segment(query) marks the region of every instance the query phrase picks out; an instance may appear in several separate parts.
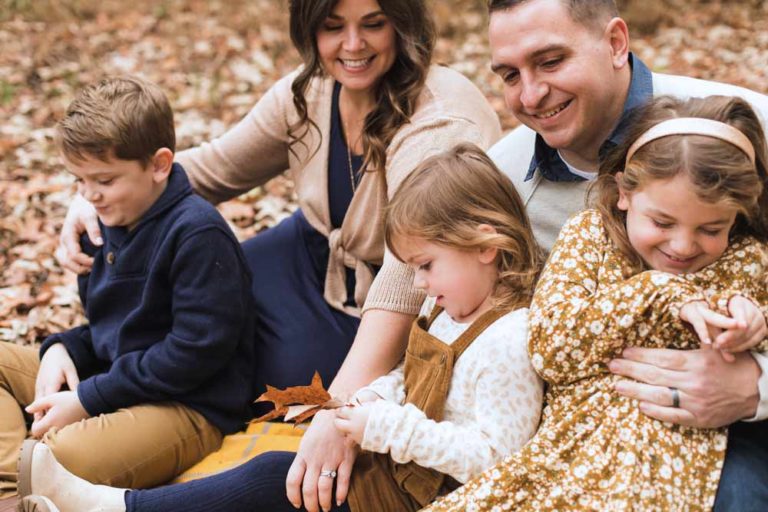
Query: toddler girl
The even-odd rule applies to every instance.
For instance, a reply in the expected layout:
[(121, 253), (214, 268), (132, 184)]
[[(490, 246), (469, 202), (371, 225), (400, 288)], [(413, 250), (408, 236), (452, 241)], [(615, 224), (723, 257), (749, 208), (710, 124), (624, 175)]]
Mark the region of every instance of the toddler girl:
[[(605, 159), (596, 186), (595, 209), (576, 214), (562, 230), (539, 282), (532, 305), (529, 350), (533, 365), (549, 386), (541, 429), (525, 448), (433, 506), (429, 510), (711, 510), (725, 453), (726, 429), (699, 429), (663, 423), (642, 414), (636, 401), (621, 396), (612, 389), (619, 377), (610, 374), (606, 364), (628, 346), (698, 348), (701, 342), (723, 351), (723, 355), (766, 345), (765, 306), (768, 302), (765, 253), (767, 208), (765, 135), (752, 109), (741, 99), (714, 97), (684, 101), (661, 97), (639, 111), (626, 140)], [(669, 405), (676, 408), (686, 397), (670, 387)]]
[[(537, 429), (542, 405), (543, 387), (526, 354), (528, 308), (542, 260), (521, 201), (511, 182), (499, 172), (485, 154), (475, 146), (463, 145), (427, 160), (405, 179), (387, 207), (385, 235), (392, 253), (415, 268), (415, 285), (430, 295), (411, 331), (403, 364), (354, 395), (355, 406), (339, 410), (336, 425), (364, 449), (353, 469), (348, 503), (336, 504), (332, 511), (415, 511), (521, 448)], [(49, 456), (33, 463), (33, 474), (46, 475), (31, 486), (47, 497), (26, 497), (32, 511), (32, 500), (63, 512), (116, 511), (295, 511), (286, 497), (284, 480), (295, 454), (285, 451), (262, 454), (237, 468), (202, 480), (151, 490), (129, 491), (91, 485), (73, 476)], [(335, 479), (334, 471), (322, 471), (321, 477)]]

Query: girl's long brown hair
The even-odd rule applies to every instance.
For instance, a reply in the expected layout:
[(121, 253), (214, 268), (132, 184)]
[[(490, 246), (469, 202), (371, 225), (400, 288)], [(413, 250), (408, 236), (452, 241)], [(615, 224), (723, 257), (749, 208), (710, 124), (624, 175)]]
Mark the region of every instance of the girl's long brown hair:
[[(463, 250), (498, 249), (497, 261), (499, 276), (493, 294), (496, 307), (512, 308), (527, 307), (530, 303), (536, 281), (543, 262), (542, 252), (535, 241), (523, 202), (508, 177), (502, 174), (482, 150), (471, 144), (460, 144), (454, 148), (427, 159), (406, 178), (396, 192), (385, 211), (385, 240), (390, 249), (398, 259), (398, 242), (409, 236)], [(483, 224), (493, 227), (496, 233), (483, 232), (477, 228)]]
[[(598, 178), (590, 191), (590, 202), (599, 211), (610, 238), (622, 253), (629, 258), (634, 271), (642, 270), (645, 264), (629, 243), (626, 228), (626, 212), (618, 209), (619, 187), (629, 193), (640, 190), (648, 181), (672, 179), (682, 172), (689, 178), (698, 197), (709, 203), (725, 202), (739, 211), (730, 237), (751, 235), (762, 241), (768, 241), (768, 160), (764, 130), (755, 112), (745, 100), (735, 97), (715, 96), (684, 100), (662, 96), (633, 113), (625, 140), (609, 152), (601, 163)], [(695, 117), (715, 120), (731, 125), (745, 134), (755, 148), (757, 164), (753, 165), (745, 153), (730, 143), (713, 137), (694, 135), (671, 135), (650, 142), (639, 149), (627, 165), (625, 159), (629, 148), (644, 132), (662, 121), (679, 117)], [(615, 175), (623, 173), (620, 179)]]
[[(381, 80), (376, 89), (376, 107), (366, 117), (362, 134), (365, 168), (383, 172), (386, 164), (386, 149), (398, 130), (409, 121), (415, 111), (417, 101), (426, 80), (436, 39), (435, 25), (424, 0), (378, 0), (380, 7), (394, 27), (397, 38), (397, 59)], [(323, 74), (317, 46), (317, 33), (325, 19), (330, 15), (338, 0), (290, 0), (290, 30), (291, 40), (304, 61), (304, 66), (292, 84), (293, 102), (299, 116), (299, 121), (289, 128), (290, 146), (301, 142), (311, 128), (320, 131), (313, 120), (309, 119), (305, 95), (312, 79)]]

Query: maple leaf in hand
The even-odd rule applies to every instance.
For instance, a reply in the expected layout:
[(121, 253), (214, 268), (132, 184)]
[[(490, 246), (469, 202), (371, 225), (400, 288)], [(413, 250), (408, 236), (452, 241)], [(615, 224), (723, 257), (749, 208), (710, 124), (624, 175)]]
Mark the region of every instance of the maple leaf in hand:
[(324, 389), (319, 373), (315, 372), (311, 384), (307, 386), (294, 386), (288, 387), (283, 390), (267, 385), (267, 390), (255, 402), (273, 402), (275, 409), (268, 413), (253, 420), (255, 422), (267, 421), (285, 415), (285, 421), (294, 421), (298, 424), (312, 417), (315, 413), (324, 408), (330, 409), (339, 407), (343, 405), (341, 401), (333, 399), (331, 395)]

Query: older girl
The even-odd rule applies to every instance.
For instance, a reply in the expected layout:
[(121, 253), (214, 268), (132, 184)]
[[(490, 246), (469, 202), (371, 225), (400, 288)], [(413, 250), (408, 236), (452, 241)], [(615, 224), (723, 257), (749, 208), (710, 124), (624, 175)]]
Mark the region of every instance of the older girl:
[[(688, 348), (710, 345), (724, 354), (766, 346), (766, 337), (768, 209), (765, 134), (753, 110), (741, 99), (714, 97), (684, 101), (662, 98), (641, 109), (625, 141), (603, 162), (597, 184), (596, 209), (577, 214), (563, 228), (537, 288), (532, 308), (529, 350), (534, 367), (549, 385), (542, 427), (526, 448), (433, 506), (430, 510), (707, 510), (712, 509), (725, 453), (726, 429), (698, 429), (663, 423), (646, 416), (634, 401), (621, 396), (613, 388), (618, 378), (610, 374), (606, 363), (628, 346)], [(670, 387), (666, 402), (674, 408), (687, 397)]]

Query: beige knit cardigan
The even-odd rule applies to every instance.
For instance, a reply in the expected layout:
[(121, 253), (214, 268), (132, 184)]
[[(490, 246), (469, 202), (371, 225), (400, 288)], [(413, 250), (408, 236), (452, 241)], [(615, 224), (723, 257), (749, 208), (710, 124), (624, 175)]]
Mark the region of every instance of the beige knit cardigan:
[[(328, 77), (312, 79), (306, 95), (308, 114), (321, 130), (310, 130), (301, 142), (289, 150), (288, 128), (299, 119), (292, 100), (291, 84), (299, 71), (282, 78), (263, 96), (245, 118), (219, 138), (178, 154), (177, 159), (185, 168), (196, 191), (211, 202), (220, 202), (244, 193), (288, 169), (294, 181), (299, 205), (310, 224), (329, 239), (330, 254), (323, 295), (330, 306), (355, 316), (361, 316), (361, 308), (346, 305), (345, 267), (354, 269), (356, 278), (355, 303), (365, 305), (365, 309), (381, 309), (416, 314), (424, 297), (412, 284), (412, 274), (385, 249), (382, 210), (403, 179), (425, 158), (463, 141), (474, 143), (485, 149), (500, 137), (499, 119), (479, 90), (464, 76), (446, 67), (432, 66), (410, 122), (401, 128), (388, 147), (384, 185), (375, 172), (364, 172), (340, 229), (331, 229), (327, 182), (333, 79)], [(375, 280), (371, 265), (382, 265)]]

